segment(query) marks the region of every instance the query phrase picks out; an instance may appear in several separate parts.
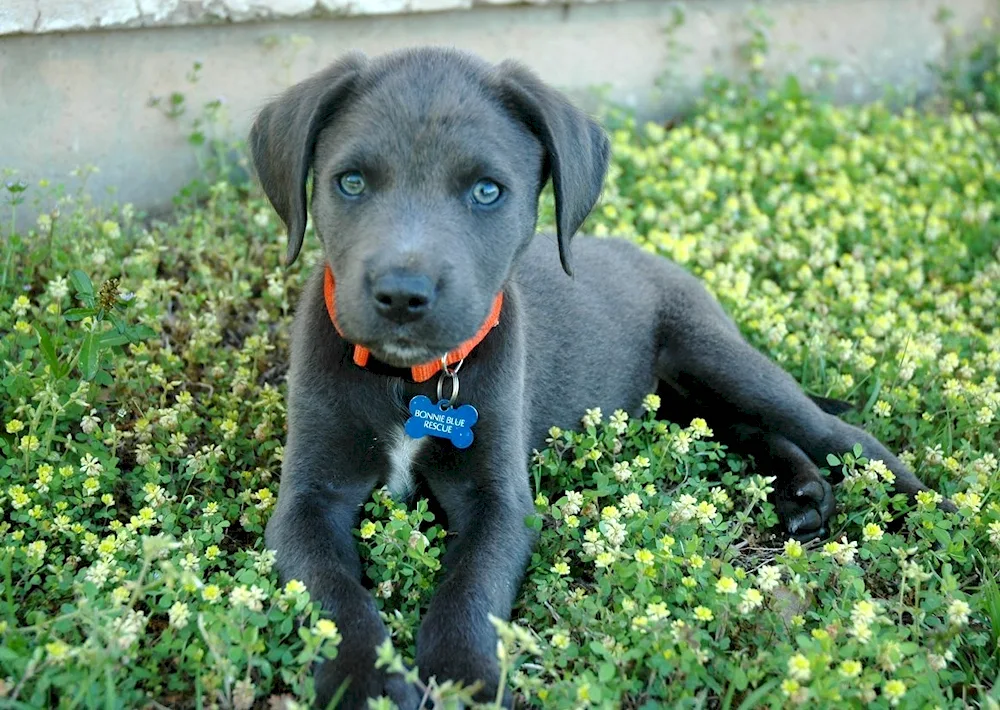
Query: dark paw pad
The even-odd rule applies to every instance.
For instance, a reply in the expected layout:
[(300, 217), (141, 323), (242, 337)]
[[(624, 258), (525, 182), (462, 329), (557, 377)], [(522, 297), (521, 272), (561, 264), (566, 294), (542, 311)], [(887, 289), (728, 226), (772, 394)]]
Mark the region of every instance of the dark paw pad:
[(825, 537), (829, 534), (827, 525), (835, 510), (836, 505), (832, 489), (828, 482), (820, 477), (818, 473), (799, 474), (779, 489), (776, 505), (778, 514), (791, 538), (804, 542)]

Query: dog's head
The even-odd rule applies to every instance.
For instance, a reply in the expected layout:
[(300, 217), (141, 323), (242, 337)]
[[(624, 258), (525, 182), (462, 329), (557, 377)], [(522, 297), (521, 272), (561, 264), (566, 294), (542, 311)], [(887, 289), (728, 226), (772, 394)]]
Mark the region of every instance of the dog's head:
[(599, 197), (609, 157), (608, 138), (599, 126), (522, 66), (508, 61), (494, 67), (472, 56), (445, 48), (401, 51), (372, 60), (354, 53), (289, 89), (262, 110), (250, 131), (252, 160), (264, 191), (288, 229), (288, 264), (298, 256), (306, 224), (306, 177), (313, 175), (311, 214), (335, 279), (338, 324), (348, 341), (368, 347), (380, 360), (402, 367), (438, 358), (475, 334), (535, 231), (539, 192), (551, 176), (556, 202), (558, 242), (563, 268), (571, 273), (569, 242)]

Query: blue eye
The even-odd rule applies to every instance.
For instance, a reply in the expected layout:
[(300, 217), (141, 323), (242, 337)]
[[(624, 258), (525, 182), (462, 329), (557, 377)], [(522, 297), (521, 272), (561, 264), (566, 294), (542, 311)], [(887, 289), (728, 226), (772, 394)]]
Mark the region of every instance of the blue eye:
[(483, 205), (490, 205), (495, 203), (500, 198), (502, 191), (499, 185), (493, 181), (488, 179), (481, 179), (475, 183), (472, 189), (471, 194), (473, 200), (476, 204)]
[(356, 197), (362, 194), (366, 187), (364, 178), (360, 172), (356, 171), (349, 171), (340, 175), (338, 179), (338, 185), (340, 190), (346, 195), (352, 197)]

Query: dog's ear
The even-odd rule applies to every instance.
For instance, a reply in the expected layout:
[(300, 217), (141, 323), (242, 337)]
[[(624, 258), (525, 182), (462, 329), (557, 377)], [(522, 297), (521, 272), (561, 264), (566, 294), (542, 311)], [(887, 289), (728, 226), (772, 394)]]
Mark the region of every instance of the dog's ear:
[(352, 53), (339, 60), (326, 69), (291, 87), (261, 110), (250, 131), (249, 144), (253, 165), (264, 192), (286, 226), (288, 233), (286, 266), (292, 264), (299, 254), (307, 221), (307, 204), (306, 185), (319, 132), (348, 97), (360, 70), (368, 60), (362, 53)]
[(498, 65), (499, 91), (505, 103), (541, 141), (546, 153), (542, 185), (551, 176), (554, 191), (558, 241), (561, 263), (566, 273), (572, 275), (570, 241), (599, 198), (609, 162), (610, 144), (605, 131), (591, 118), (571, 104), (565, 96), (545, 84), (529, 70), (516, 62), (507, 61)]

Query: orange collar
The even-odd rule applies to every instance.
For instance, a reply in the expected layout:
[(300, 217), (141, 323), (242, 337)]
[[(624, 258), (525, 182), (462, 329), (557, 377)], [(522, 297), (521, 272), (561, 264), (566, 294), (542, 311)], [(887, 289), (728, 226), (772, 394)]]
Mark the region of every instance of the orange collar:
[[(443, 369), (443, 361), (448, 365), (458, 363), (470, 354), (473, 349), (482, 342), (490, 331), (498, 325), (504, 294), (500, 292), (495, 298), (489, 315), (475, 336), (448, 353), (445, 357), (410, 367), (414, 382), (425, 382)], [(327, 311), (338, 334), (344, 337), (336, 318), (335, 282), (331, 268), (327, 264), (324, 275), (324, 294)], [(367, 367), (370, 357), (370, 351), (361, 345), (353, 345), (353, 362), (360, 367)]]

